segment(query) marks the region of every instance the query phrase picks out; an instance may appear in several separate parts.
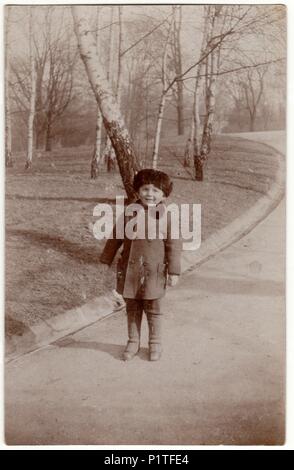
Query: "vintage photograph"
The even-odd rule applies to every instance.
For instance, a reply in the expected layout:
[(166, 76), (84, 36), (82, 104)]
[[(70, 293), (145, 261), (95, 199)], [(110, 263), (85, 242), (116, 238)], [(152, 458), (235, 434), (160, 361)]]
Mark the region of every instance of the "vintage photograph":
[(286, 438), (286, 319), (285, 294), (287, 10), (282, 4), (137, 4), (34, 4), (3, 4), (5, 115), (5, 371), (4, 383), (5, 443), (9, 446), (91, 445), (188, 446), (283, 446)]

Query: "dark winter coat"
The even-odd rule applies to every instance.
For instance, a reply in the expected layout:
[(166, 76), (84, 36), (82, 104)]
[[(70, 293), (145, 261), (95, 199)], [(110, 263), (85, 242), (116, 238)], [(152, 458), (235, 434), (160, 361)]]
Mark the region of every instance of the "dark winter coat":
[[(168, 274), (180, 275), (181, 268), (180, 263), (182, 247), (182, 242), (171, 238), (171, 227), (170, 221), (168, 219), (166, 239), (139, 239), (131, 240), (126, 237), (123, 239), (112, 238), (107, 241), (100, 258), (100, 262), (111, 265), (119, 248), (123, 245), (123, 249), (117, 264), (117, 292), (125, 298), (134, 299), (156, 299), (162, 297), (165, 292)], [(125, 218), (125, 224), (130, 219)]]

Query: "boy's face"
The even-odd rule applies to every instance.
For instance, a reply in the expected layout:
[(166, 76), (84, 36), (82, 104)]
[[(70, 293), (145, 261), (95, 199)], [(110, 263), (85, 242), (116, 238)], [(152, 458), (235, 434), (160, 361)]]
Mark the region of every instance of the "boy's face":
[(142, 203), (146, 206), (151, 206), (159, 204), (165, 197), (164, 193), (163, 191), (152, 184), (147, 184), (143, 185), (139, 188), (138, 195)]

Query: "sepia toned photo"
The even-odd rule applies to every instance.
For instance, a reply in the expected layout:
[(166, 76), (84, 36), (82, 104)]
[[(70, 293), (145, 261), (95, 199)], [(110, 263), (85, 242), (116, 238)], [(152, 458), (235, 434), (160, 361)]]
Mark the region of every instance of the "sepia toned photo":
[[(287, 13), (285, 4), (105, 4), (9, 4), (2, 6), (4, 19), (5, 155), (5, 372), (4, 376), (5, 438), (6, 446), (220, 446), (284, 446), (286, 438), (286, 319), (285, 296)], [(104, 464), (133, 463), (117, 461), (111, 453)]]

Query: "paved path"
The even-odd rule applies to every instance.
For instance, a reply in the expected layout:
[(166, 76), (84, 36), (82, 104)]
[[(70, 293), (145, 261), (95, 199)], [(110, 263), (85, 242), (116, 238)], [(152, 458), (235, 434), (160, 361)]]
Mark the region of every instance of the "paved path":
[(248, 235), (181, 280), (178, 288), (170, 291), (164, 302), (165, 317), (164, 354), (160, 363), (150, 363), (147, 359), (147, 325), (144, 319), (143, 347), (139, 355), (129, 363), (121, 362), (121, 356), (126, 338), (126, 317), (120, 313), (113, 316), (40, 351), (23, 357), (9, 364), (6, 369), (6, 441), (10, 444), (173, 444), (185, 445), (214, 444), (281, 444), (284, 438), (285, 324), (284, 284), (284, 236), (285, 206), (283, 201), (277, 209)]

